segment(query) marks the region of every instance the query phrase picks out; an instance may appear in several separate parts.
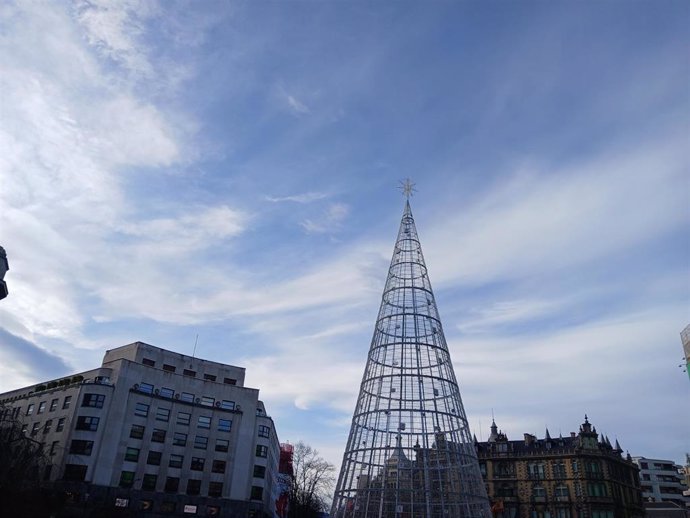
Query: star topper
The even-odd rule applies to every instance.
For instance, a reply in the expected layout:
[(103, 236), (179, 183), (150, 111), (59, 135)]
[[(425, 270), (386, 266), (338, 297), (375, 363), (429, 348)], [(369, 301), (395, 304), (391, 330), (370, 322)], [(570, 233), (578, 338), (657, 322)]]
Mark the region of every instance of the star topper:
[(408, 199), (413, 196), (416, 191), (415, 186), (416, 184), (412, 182), (408, 177), (404, 180), (399, 180), (399, 188), (404, 196)]

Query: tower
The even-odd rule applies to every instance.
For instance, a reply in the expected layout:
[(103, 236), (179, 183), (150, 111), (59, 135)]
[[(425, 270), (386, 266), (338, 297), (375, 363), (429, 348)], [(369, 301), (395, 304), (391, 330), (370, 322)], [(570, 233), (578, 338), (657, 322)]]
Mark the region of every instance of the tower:
[(409, 201), (412, 187), (408, 180), (405, 186), (406, 202), (386, 282), (333, 501), (332, 517), (343, 518), (490, 518), (491, 513), (475, 450), (430, 282)]

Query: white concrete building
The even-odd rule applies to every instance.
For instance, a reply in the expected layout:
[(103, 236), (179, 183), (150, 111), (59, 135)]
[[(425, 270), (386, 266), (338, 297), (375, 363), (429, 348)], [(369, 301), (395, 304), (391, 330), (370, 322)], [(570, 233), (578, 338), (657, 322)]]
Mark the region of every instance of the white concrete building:
[(46, 473), (46, 479), (69, 491), (78, 505), (87, 508), (127, 507), (134, 516), (146, 511), (146, 516), (197, 515), (211, 516), (274, 517), (278, 488), (276, 483), (279, 457), (279, 444), (274, 424), (259, 397), (259, 389), (244, 387), (245, 369), (179, 354), (139, 342), (106, 351), (101, 367), (61, 379), (1, 394), (0, 403), (22, 421), (27, 434), (44, 444), (52, 463)]
[(640, 479), (643, 501), (650, 502), (671, 502), (679, 504), (684, 509), (690, 500), (683, 494), (688, 488), (684, 483), (683, 476), (680, 471), (683, 467), (669, 460), (655, 459), (650, 459), (643, 457), (633, 457), (633, 461), (637, 464), (640, 469)]

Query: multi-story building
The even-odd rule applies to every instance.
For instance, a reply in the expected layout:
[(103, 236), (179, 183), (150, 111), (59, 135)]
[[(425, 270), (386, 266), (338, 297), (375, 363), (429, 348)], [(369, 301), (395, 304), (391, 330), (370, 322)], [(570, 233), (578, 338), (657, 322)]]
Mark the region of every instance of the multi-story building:
[(690, 501), (683, 493), (688, 489), (683, 476), (684, 467), (676, 464), (672, 460), (652, 459), (641, 457), (633, 457), (633, 461), (636, 463), (640, 470), (640, 474), (642, 494), (643, 499), (647, 502), (673, 502), (679, 504), (680, 507), (685, 508)]
[(547, 430), (544, 439), (538, 439), (533, 435), (524, 433), (524, 440), (512, 441), (492, 423), (490, 436), (487, 442), (476, 442), (480, 466), (487, 488), (495, 518), (631, 518), (644, 516), (637, 467), (629, 456), (623, 456), (618, 440), (613, 447), (607, 437), (601, 438), (585, 416), (585, 421), (580, 427), (579, 433), (572, 433), (567, 437), (552, 438)]
[(275, 503), (279, 495), (278, 479), (279, 443), (273, 422), (259, 398), (259, 389), (244, 387), (245, 372), (243, 368), (187, 356), (139, 342), (106, 351), (102, 365), (97, 369), (1, 394), (0, 403), (23, 423), (23, 429), (31, 438), (44, 444), (44, 450), (51, 460), (44, 478), (68, 493), (73, 503), (84, 509), (128, 508), (131, 516), (145, 510), (147, 516), (194, 515), (246, 517), (275, 516)]

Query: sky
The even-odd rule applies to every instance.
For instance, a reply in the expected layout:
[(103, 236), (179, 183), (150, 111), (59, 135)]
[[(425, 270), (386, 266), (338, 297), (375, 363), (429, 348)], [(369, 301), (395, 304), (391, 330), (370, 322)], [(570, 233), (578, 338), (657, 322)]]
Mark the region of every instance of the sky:
[(7, 251), (9, 296), (0, 302), (0, 392), (99, 366), (105, 351), (137, 340), (182, 353), (202, 358), (247, 367), (247, 386), (258, 388), (283, 442), (307, 441), (336, 466), (340, 465), (404, 203), (397, 186), (407, 176), (417, 184), (411, 203), (471, 430), (486, 440), (492, 417), (509, 438), (575, 432), (585, 417), (633, 455), (682, 461), (690, 448), (690, 380), (680, 367), (683, 352), (679, 335), (690, 319), (690, 3), (680, 0), (559, 2), (265, 1), (253, 2), (94, 0), (67, 2), (2, 2), (0, 15), (0, 243)]

